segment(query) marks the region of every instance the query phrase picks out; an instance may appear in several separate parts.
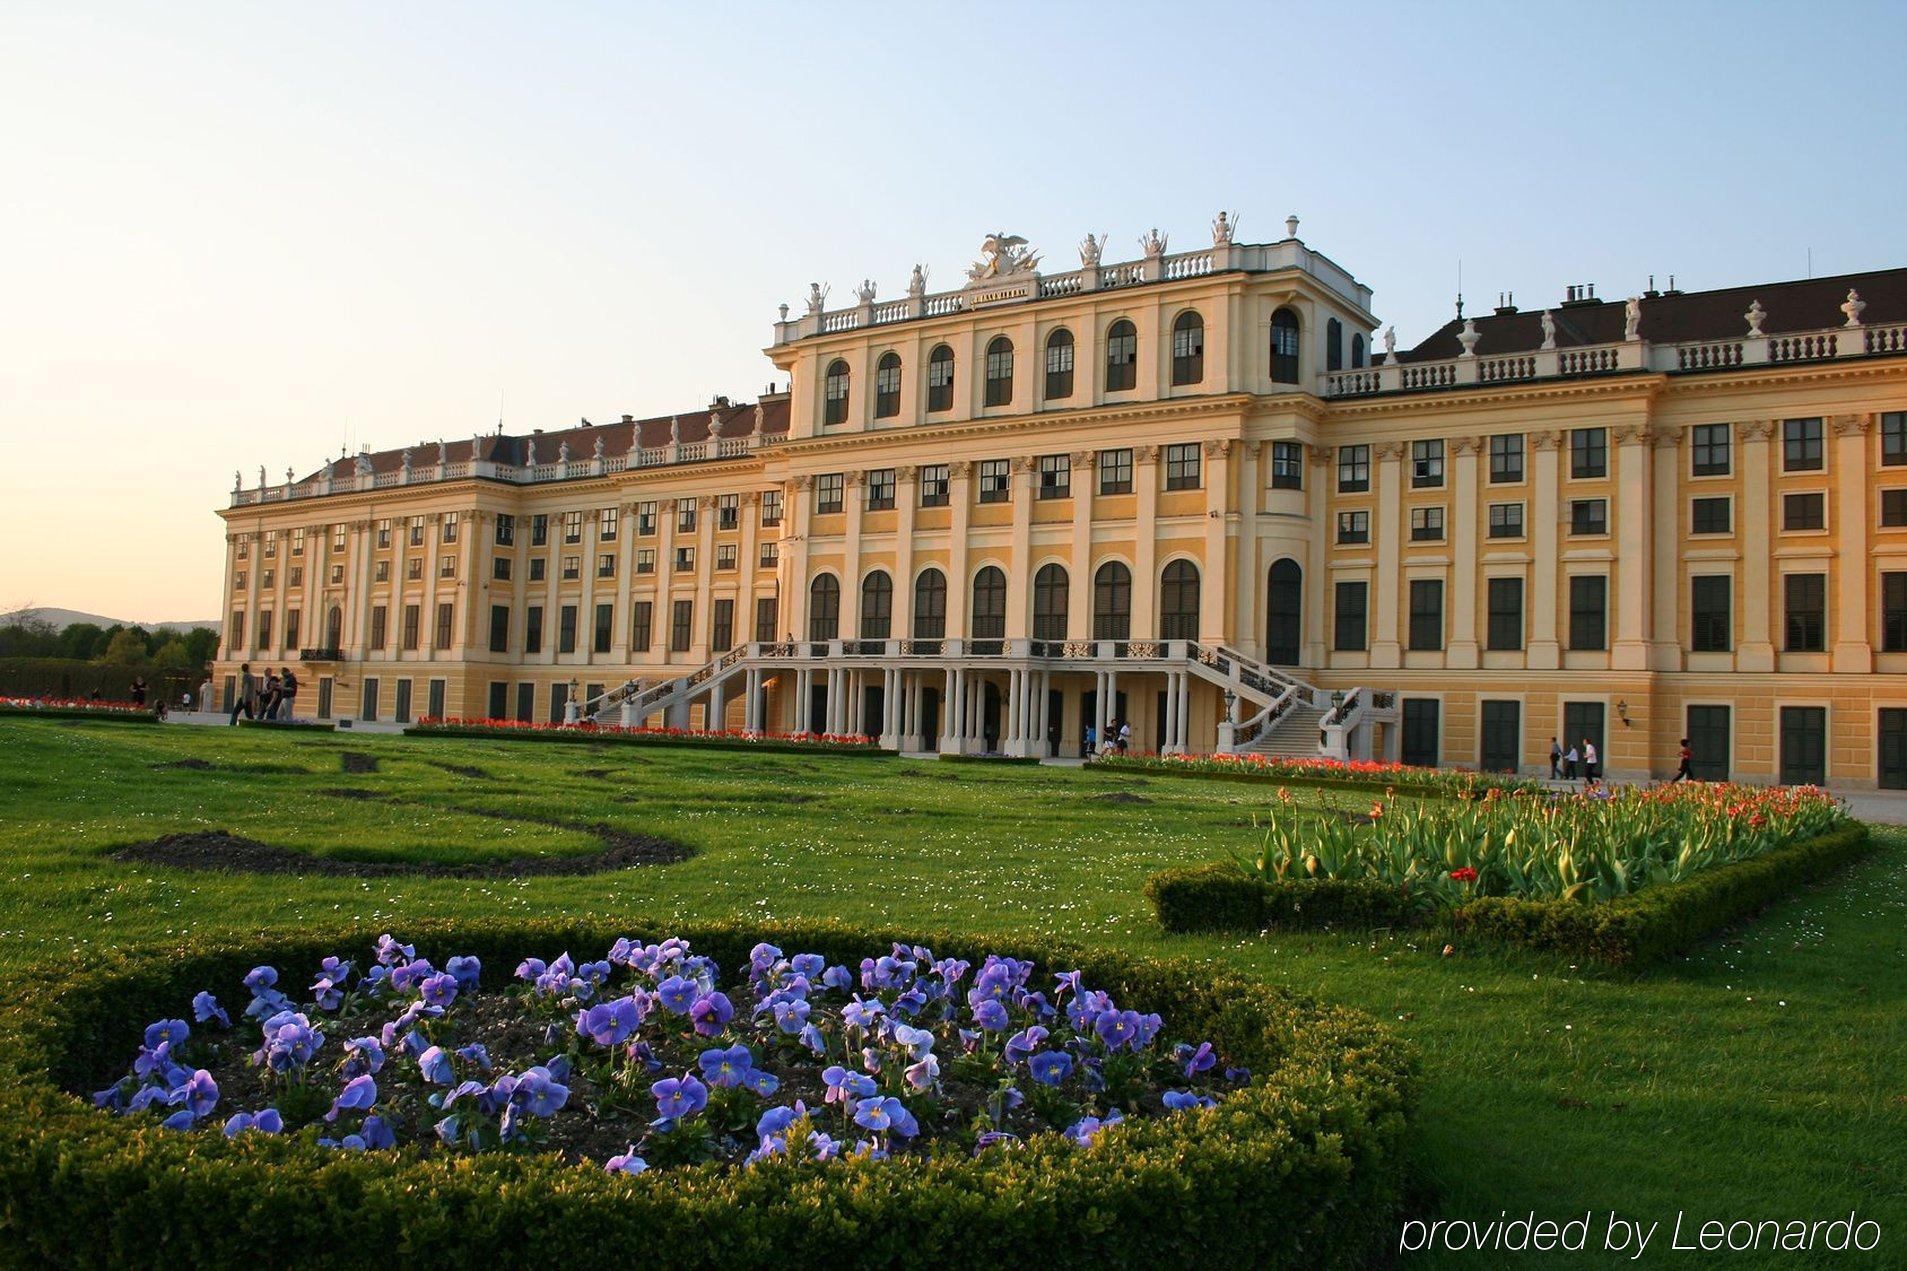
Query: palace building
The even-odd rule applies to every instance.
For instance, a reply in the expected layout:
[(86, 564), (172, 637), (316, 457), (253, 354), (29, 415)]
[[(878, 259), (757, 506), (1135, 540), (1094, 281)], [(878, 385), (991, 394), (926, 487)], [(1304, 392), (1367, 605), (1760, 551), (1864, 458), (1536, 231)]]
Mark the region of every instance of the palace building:
[(901, 750), (1077, 755), (1087, 732), (1129, 723), (1135, 750), (1382, 756), (1429, 764), (1546, 771), (1551, 739), (1596, 741), (1612, 777), (1667, 776), (1688, 736), (1699, 776), (1907, 787), (1907, 269), (1608, 301), (1578, 286), (1552, 307), (1456, 319), (1407, 350), (1373, 316), (1371, 289), (1297, 236), (1248, 245), (1221, 215), (1207, 245), (1175, 253), (1155, 230), (1135, 260), (1109, 264), (1088, 236), (1077, 269), (1051, 273), (1020, 238), (993, 234), (961, 287), (930, 293), (919, 267), (898, 299), (865, 282), (841, 308), (814, 286), (800, 315), (783, 308), (766, 353), (787, 389), (656, 418), (437, 442), (339, 459), (306, 479), (234, 490), (227, 509), (226, 632), (217, 671), (230, 698), (239, 661), (299, 668), (301, 713), (370, 722), (434, 715), (869, 734)]

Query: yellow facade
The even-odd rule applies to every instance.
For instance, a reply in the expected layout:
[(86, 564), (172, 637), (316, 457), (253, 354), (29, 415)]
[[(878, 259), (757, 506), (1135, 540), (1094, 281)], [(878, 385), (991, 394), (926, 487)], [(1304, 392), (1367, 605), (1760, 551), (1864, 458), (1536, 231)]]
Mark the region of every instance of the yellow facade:
[[(570, 694), (591, 701), (633, 679), (650, 722), (870, 732), (897, 746), (1078, 753), (1086, 727), (1127, 719), (1136, 750), (1284, 747), (1331, 752), (1546, 770), (1551, 738), (1593, 732), (1611, 776), (1667, 776), (1692, 730), (1703, 767), (1754, 781), (1811, 775), (1849, 786), (1907, 783), (1906, 615), (1907, 497), (1907, 453), (1892, 449), (1907, 403), (1906, 314), (1827, 310), (1769, 334), (1652, 341), (1649, 325), (1696, 311), (1700, 297), (1643, 298), (1620, 338), (1513, 348), (1506, 315), (1465, 327), (1458, 356), (1377, 356), (1369, 291), (1294, 236), (1273, 244), (1231, 244), (1054, 276), (997, 253), (961, 291), (784, 317), (767, 354), (790, 385), (755, 408), (752, 433), (648, 449), (636, 424), (625, 463), (583, 429), (538, 438), (546, 463), (479, 461), (483, 439), (391, 472), (389, 455), (337, 476), (236, 494), (226, 518), (230, 625), (220, 667), (298, 664), (301, 710), (359, 719), (428, 714), (562, 718)], [(1579, 335), (1620, 315), (1563, 305), (1554, 316)], [(710, 427), (741, 428), (749, 408), (723, 406)], [(730, 687), (691, 695), (685, 677), (707, 672)]]

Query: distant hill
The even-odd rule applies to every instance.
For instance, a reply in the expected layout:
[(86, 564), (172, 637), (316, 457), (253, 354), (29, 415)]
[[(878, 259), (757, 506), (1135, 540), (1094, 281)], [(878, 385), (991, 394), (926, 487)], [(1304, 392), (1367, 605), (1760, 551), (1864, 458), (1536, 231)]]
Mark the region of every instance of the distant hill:
[(186, 632), (198, 627), (219, 628), (218, 620), (139, 623), (95, 614), (50, 607), (32, 607), (0, 615), (0, 626), (41, 620), (59, 631), (71, 625), (90, 623), (104, 628), (139, 625), (150, 631)]

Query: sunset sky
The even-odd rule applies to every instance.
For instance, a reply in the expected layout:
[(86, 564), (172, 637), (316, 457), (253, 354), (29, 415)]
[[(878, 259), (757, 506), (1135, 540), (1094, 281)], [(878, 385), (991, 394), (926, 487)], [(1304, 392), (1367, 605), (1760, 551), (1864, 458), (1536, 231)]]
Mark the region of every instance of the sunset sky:
[(864, 275), (894, 297), (918, 260), (935, 288), (956, 285), (985, 232), (1021, 233), (1063, 271), (1085, 232), (1110, 231), (1109, 260), (1136, 257), (1138, 235), (1156, 224), (1177, 248), (1206, 244), (1215, 211), (1237, 211), (1243, 241), (1277, 239), (1294, 211), (1303, 237), (1376, 289), (1375, 309), (1409, 346), (1449, 316), (1459, 280), (1476, 311), (1510, 289), (1524, 308), (1552, 303), (1575, 281), (1615, 298), (1669, 278), (1690, 289), (1803, 276), (1863, 269), (1907, 265), (1907, 142), (1895, 116), (1907, 26), (1897, 5), (1601, 5), (1533, 18), (1540, 6), (1146, 5), (947, 6), (161, 5), (8, 0), (0, 14), (0, 611), (38, 603), (143, 620), (217, 617), (223, 553), (218, 519), (236, 468), (280, 480), (364, 443), (380, 448), (495, 429), (519, 430), (702, 407), (715, 392), (750, 399), (769, 379), (770, 321), (818, 279), (841, 301)]

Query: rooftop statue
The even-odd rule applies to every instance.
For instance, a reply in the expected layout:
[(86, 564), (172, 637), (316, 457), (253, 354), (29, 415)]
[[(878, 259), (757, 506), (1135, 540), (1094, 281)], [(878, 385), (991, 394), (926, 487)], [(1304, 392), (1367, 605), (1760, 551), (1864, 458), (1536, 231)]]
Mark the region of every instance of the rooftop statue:
[(988, 235), (981, 246), (982, 258), (968, 269), (969, 282), (975, 284), (1034, 270), (1039, 263), (1039, 255), (1027, 248), (1027, 240), (1020, 236), (996, 232)]
[(926, 287), (926, 274), (923, 266), (917, 263), (913, 268), (908, 284), (907, 291), (910, 296), (918, 297), (924, 294)]
[(1103, 233), (1097, 237), (1090, 233), (1080, 242), (1079, 249), (1082, 268), (1094, 268), (1100, 264), (1104, 245), (1109, 235)]
[(1541, 316), (1541, 321), (1543, 337), (1541, 348), (1547, 350), (1556, 348), (1556, 327), (1555, 320), (1550, 310), (1544, 310)]
[(1237, 222), (1237, 217), (1221, 210), (1212, 224), (1213, 246), (1225, 246), (1233, 243)]
[(1162, 234), (1155, 226), (1138, 240), (1146, 257), (1162, 256), (1166, 251), (1168, 236)]
[(858, 301), (862, 304), (870, 304), (874, 301), (876, 294), (876, 286), (870, 279), (864, 279), (856, 293)]
[(1631, 296), (1625, 302), (1625, 322), (1624, 339), (1629, 341), (1638, 340), (1640, 336), (1640, 328), (1641, 314), (1639, 297)]

